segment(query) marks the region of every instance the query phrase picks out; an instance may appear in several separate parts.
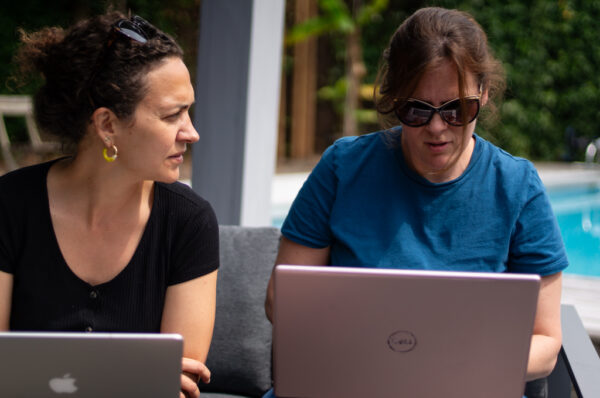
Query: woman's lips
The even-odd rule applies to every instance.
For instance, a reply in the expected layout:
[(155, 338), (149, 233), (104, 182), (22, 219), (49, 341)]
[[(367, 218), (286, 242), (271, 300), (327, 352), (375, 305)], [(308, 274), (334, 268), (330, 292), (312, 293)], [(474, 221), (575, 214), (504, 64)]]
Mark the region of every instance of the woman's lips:
[(435, 152), (440, 152), (444, 151), (449, 144), (448, 142), (440, 142), (432, 143), (434, 142), (430, 142), (426, 144), (428, 145), (429, 149)]
[(184, 152), (179, 152), (179, 153), (169, 156), (168, 158), (178, 163), (182, 163), (183, 161), (183, 156)]

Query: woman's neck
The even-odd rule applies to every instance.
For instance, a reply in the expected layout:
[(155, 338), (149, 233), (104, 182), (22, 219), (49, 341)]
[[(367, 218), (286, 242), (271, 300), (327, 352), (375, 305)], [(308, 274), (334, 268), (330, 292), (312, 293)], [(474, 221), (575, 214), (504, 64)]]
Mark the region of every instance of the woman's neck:
[(117, 218), (141, 217), (146, 219), (151, 208), (153, 198), (152, 189), (154, 185), (152, 181), (137, 180), (122, 170), (116, 165), (105, 162), (100, 154), (94, 158), (84, 151), (71, 158), (65, 159), (54, 164), (49, 171), (47, 180), (50, 203), (56, 205), (56, 211), (60, 208), (75, 212), (91, 227), (101, 225)]

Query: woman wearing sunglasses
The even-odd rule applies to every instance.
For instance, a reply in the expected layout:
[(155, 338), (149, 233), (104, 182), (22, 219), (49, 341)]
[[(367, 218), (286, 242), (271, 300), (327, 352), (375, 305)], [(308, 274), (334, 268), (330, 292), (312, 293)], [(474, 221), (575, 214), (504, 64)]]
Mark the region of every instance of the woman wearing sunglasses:
[[(376, 108), (388, 129), (358, 137), (343, 137), (328, 148), (298, 194), (283, 225), (277, 264), (328, 264), (342, 266), (397, 267), (438, 270), (530, 273), (541, 274), (542, 280), (527, 375), (528, 381), (544, 377), (551, 372), (561, 345), (560, 308), (561, 272), (568, 264), (561, 237), (544, 188), (533, 166), (529, 161), (511, 156), (477, 135), (475, 131), (480, 108), (493, 108), (494, 99), (501, 95), (504, 84), (502, 66), (491, 54), (485, 33), (474, 19), (466, 13), (438, 8), (426, 8), (413, 13), (395, 32), (384, 54), (377, 87)], [(267, 315), (271, 315), (273, 287), (270, 282), (266, 305)]]
[(49, 28), (30, 34), (22, 33), (22, 43), (16, 60), (26, 76), (38, 71), (43, 78), (42, 86), (35, 96), (35, 114), (40, 128), (59, 137), (73, 153), (69, 156), (15, 171), (0, 177), (0, 330), (119, 332), (169, 332), (182, 334), (185, 342), (182, 363), (181, 396), (199, 396), (197, 381), (209, 382), (210, 373), (204, 364), (211, 340), (215, 311), (216, 276), (219, 263), (217, 222), (211, 205), (177, 180), (187, 146), (199, 140), (188, 113), (194, 101), (194, 92), (188, 71), (182, 60), (182, 50), (172, 39), (138, 16), (127, 18), (119, 13), (112, 12), (77, 23), (69, 29)]

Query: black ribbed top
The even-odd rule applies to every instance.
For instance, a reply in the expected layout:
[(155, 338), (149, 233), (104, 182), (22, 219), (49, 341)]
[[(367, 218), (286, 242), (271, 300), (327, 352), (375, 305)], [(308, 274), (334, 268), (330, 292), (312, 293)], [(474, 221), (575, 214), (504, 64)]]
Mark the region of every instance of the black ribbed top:
[(48, 331), (159, 332), (166, 290), (168, 286), (196, 278), (217, 269), (219, 265), (218, 224), (213, 210), (208, 202), (201, 198), (185, 185), (180, 183), (168, 184), (156, 183), (152, 210), (139, 244), (129, 264), (112, 280), (94, 287), (80, 279), (70, 270), (62, 256), (51, 223), (46, 182), (46, 177), (52, 161), (18, 170), (0, 177), (0, 270), (14, 274), (14, 280), (10, 325), (11, 330)]

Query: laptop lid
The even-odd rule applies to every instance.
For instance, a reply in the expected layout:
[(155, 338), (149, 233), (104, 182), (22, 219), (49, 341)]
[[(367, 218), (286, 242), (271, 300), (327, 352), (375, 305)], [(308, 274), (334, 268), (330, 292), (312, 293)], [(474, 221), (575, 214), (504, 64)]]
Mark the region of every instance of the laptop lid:
[(182, 351), (183, 345), (182, 336), (175, 334), (128, 334), (94, 333), (35, 333), (5, 332), (0, 334), (0, 397), (62, 397), (75, 398), (79, 397), (94, 398), (119, 397), (179, 397)]
[(536, 309), (540, 278), (536, 275), (405, 270), (279, 265), (274, 272), (275, 290), (273, 336), (275, 394), (279, 397), (431, 397), (460, 398), (480, 396), (491, 398), (522, 398), (528, 354)]

